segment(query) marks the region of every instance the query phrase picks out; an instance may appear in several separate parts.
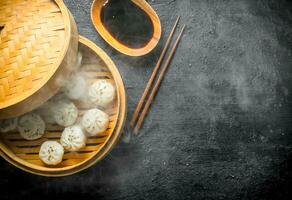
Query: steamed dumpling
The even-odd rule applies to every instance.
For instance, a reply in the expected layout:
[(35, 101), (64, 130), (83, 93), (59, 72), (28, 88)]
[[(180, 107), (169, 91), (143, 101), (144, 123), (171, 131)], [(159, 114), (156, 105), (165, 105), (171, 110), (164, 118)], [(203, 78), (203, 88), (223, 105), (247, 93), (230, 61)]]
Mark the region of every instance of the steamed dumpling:
[(16, 129), (17, 125), (17, 123), (18, 119), (16, 118), (11, 118), (13, 119), (9, 119), (1, 120), (0, 123), (0, 132), (5, 133), (13, 130)]
[(103, 107), (105, 107), (107, 106), (114, 100), (115, 96), (115, 89), (113, 85), (108, 81), (104, 80), (98, 80), (90, 86), (89, 90), (88, 95), (89, 100), (96, 105)]
[(37, 114), (39, 114), (43, 119), (46, 123), (51, 124), (55, 124), (56, 122), (55, 117), (56, 105), (58, 105), (58, 102), (66, 100), (69, 101), (66, 96), (62, 93), (59, 93), (56, 95), (48, 101), (41, 106), (36, 110)]
[(61, 100), (56, 103), (54, 111), (54, 117), (57, 124), (61, 126), (67, 127), (72, 125), (76, 122), (78, 115), (78, 110), (74, 104), (74, 103), (71, 102), (66, 100)]
[(39, 153), (39, 157), (45, 164), (50, 165), (55, 165), (59, 164), (62, 160), (63, 159), (64, 151), (63, 146), (58, 143), (59, 142), (53, 141), (45, 141), (41, 146)]
[(98, 135), (98, 134), (103, 132), (107, 129), (109, 122), (109, 116), (104, 112), (98, 109), (93, 109), (86, 111), (86, 112), (83, 117), (81, 123), (83, 127), (88, 133), (91, 136)]
[(85, 79), (79, 74), (75, 74), (68, 82), (64, 88), (63, 89), (63, 90), (67, 97), (73, 100), (75, 100), (83, 98), (85, 96), (87, 89), (87, 85)]
[(54, 103), (50, 101), (49, 101), (45, 103), (38, 109), (37, 108), (37, 113), (43, 118), (45, 122), (49, 124), (53, 124), (57, 122), (56, 121), (54, 117)]
[(76, 126), (73, 126), (65, 128), (62, 134), (60, 141), (63, 147), (67, 150), (72, 151), (76, 151), (80, 149), (86, 145), (86, 137), (83, 132), (83, 131), (80, 126), (74, 125)]
[(18, 125), (18, 129), (20, 133), (21, 136), (25, 139), (29, 140), (33, 140), (41, 138), (44, 135), (45, 131), (45, 123), (41, 117), (37, 114), (33, 113), (30, 113), (23, 116), (19, 119)]

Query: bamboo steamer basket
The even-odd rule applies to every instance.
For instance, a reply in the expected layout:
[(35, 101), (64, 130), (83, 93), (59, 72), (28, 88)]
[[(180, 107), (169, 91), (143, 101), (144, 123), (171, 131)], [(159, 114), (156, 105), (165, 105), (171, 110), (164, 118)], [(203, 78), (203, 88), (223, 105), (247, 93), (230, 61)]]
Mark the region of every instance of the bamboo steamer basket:
[[(6, 160), (17, 167), (23, 170), (34, 174), (46, 176), (65, 176), (79, 172), (91, 166), (106, 156), (117, 142), (122, 130), (126, 116), (126, 95), (124, 85), (120, 74), (112, 61), (103, 50), (90, 41), (83, 37), (79, 37), (79, 48), (83, 55), (82, 66), (88, 66), (86, 67), (81, 67), (81, 71), (85, 73), (90, 83), (98, 79), (106, 79), (114, 84), (116, 88), (116, 95), (114, 106), (105, 112), (110, 113), (110, 124), (108, 129), (99, 136), (89, 137), (85, 147), (76, 152), (65, 152), (62, 162), (56, 166), (46, 166), (38, 157), (40, 146), (45, 140), (54, 140), (59, 141), (63, 128), (53, 125), (47, 128), (46, 132), (43, 138), (32, 141), (28, 141), (21, 138), (20, 134), (15, 131), (8, 133), (2, 133), (0, 136), (0, 155)], [(88, 109), (86, 104), (77, 101), (76, 104), (82, 115), (82, 111)], [(101, 69), (97, 69), (96, 66), (101, 66)]]
[(57, 93), (60, 86), (60, 81), (69, 77), (74, 69), (76, 64), (78, 49), (78, 34), (76, 24), (73, 18), (67, 9), (62, 0), (0, 0), (0, 25), (1, 29), (0, 38), (0, 119), (4, 119), (18, 116), (28, 112), (39, 106)]

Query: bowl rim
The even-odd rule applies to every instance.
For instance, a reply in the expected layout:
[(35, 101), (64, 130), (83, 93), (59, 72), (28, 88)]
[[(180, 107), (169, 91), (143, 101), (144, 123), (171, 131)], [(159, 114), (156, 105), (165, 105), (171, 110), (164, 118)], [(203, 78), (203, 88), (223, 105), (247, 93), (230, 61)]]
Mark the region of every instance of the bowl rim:
[[(120, 42), (110, 34), (108, 30), (106, 29), (101, 21), (100, 15), (101, 13), (101, 9), (99, 9), (96, 5), (98, 1), (100, 2), (101, 0), (94, 0), (91, 5), (91, 20), (95, 28), (101, 37), (111, 46), (118, 51), (126, 55), (131, 56), (140, 56), (145, 55), (151, 52), (157, 45), (161, 37), (161, 23), (159, 18), (156, 12), (155, 11), (146, 1), (142, 0), (130, 0), (134, 3), (139, 7), (145, 12), (147, 13), (151, 20), (153, 25), (153, 33), (152, 37), (148, 42), (147, 44), (140, 48), (131, 48), (126, 45), (125, 45)], [(105, 2), (108, 0), (103, 0), (101, 1)]]

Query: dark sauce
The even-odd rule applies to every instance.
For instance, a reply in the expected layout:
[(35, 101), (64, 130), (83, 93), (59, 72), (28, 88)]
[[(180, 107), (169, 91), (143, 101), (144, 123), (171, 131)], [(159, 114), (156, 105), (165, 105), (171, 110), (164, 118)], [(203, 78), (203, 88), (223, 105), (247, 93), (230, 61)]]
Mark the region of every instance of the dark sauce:
[(121, 43), (131, 48), (141, 48), (145, 46), (151, 39), (153, 35), (154, 29), (153, 24), (149, 16), (143, 10), (130, 0), (108, 0), (104, 5), (101, 11), (101, 19), (103, 24), (110, 34), (117, 40)]

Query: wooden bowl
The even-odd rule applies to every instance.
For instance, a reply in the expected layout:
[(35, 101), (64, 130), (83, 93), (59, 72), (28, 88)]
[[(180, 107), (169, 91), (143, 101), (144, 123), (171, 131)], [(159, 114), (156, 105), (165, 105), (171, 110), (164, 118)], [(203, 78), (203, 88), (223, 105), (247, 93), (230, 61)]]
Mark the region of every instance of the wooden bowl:
[(153, 35), (149, 42), (143, 47), (141, 48), (131, 48), (118, 41), (118, 40), (113, 37), (103, 24), (101, 20), (101, 11), (103, 6), (107, 0), (94, 0), (91, 7), (91, 19), (93, 23), (94, 26), (103, 39), (114, 48), (120, 52), (127, 55), (132, 56), (141, 56), (146, 54), (152, 51), (156, 46), (161, 36), (161, 25), (160, 20), (158, 16), (151, 6), (144, 0), (130, 0), (134, 3), (146, 13), (150, 18), (153, 24)]
[[(79, 42), (79, 47), (83, 55), (82, 66), (87, 66), (81, 69), (88, 77), (87, 81), (91, 82), (100, 79), (106, 79), (112, 82), (116, 87), (116, 98), (113, 107), (106, 110), (110, 115), (110, 124), (108, 129), (99, 136), (89, 137), (85, 147), (76, 152), (65, 152), (63, 160), (59, 165), (51, 167), (46, 165), (39, 159), (38, 154), (41, 144), (47, 140), (54, 140), (59, 141), (63, 128), (56, 125), (47, 126), (46, 132), (43, 138), (32, 141), (23, 140), (17, 131), (13, 131), (8, 133), (1, 133), (0, 138), (0, 153), (2, 157), (12, 164), (21, 169), (31, 173), (46, 176), (63, 176), (76, 173), (87, 168), (103, 158), (113, 147), (120, 135), (126, 118), (126, 95), (123, 82), (117, 69), (111, 59), (107, 56), (105, 52), (98, 47), (93, 43), (83, 37), (80, 37)], [(89, 109), (86, 104), (79, 102), (75, 102), (76, 106), (81, 110), (81, 116), (83, 111)], [(101, 65), (102, 70), (96, 68)]]
[(18, 0), (0, 1), (0, 24), (2, 28), (0, 35), (0, 119), (15, 117), (30, 111), (39, 106), (57, 93), (60, 86), (59, 80), (68, 78), (76, 65), (78, 49), (78, 34), (76, 24), (73, 18), (67, 9), (62, 0), (28, 0), (20, 1)]

